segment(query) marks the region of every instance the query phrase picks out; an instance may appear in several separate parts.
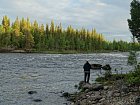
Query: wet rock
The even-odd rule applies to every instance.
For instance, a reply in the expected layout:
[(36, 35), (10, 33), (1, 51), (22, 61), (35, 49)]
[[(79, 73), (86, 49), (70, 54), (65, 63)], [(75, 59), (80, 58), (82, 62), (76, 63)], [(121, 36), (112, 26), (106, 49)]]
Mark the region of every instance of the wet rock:
[(38, 92), (36, 91), (29, 91), (28, 94), (36, 94)]
[(32, 101), (37, 102), (41, 102), (43, 100), (39, 99), (35, 99)]
[(64, 92), (62, 95), (62, 96), (67, 98), (68, 97), (71, 95), (67, 92)]
[(68, 105), (68, 103), (63, 103), (64, 105)]
[(102, 65), (100, 64), (91, 64), (91, 69), (101, 69), (102, 67)]
[(104, 70), (111, 70), (111, 68), (109, 64), (107, 64), (101, 68)]

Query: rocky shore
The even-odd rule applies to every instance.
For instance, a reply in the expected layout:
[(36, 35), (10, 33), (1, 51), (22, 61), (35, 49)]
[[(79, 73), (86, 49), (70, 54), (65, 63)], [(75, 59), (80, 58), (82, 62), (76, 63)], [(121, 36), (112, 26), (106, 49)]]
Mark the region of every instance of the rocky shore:
[(22, 49), (9, 48), (0, 48), (0, 53), (25, 53), (30, 52), (30, 51)]
[(78, 87), (80, 90), (80, 91), (73, 94), (65, 93), (62, 95), (66, 97), (68, 101), (71, 101), (71, 105), (140, 105), (140, 99), (139, 90), (137, 86), (130, 86), (124, 85), (122, 81), (120, 80), (119, 80), (112, 84), (106, 85), (105, 85), (97, 83), (92, 84), (86, 83), (85, 83), (82, 81), (80, 82)]

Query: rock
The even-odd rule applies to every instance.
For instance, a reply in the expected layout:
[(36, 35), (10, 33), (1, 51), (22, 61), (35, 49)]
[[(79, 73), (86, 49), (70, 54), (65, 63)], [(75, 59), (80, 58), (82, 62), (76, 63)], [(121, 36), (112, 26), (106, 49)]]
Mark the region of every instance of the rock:
[(41, 102), (43, 100), (39, 99), (35, 99), (32, 101), (37, 102)]
[(100, 64), (91, 64), (91, 69), (101, 69), (102, 67), (102, 65)]
[(129, 93), (129, 87), (128, 87), (125, 85), (123, 85), (122, 88), (122, 92), (127, 93)]
[(63, 103), (64, 105), (68, 105), (68, 103)]
[(105, 89), (103, 88), (105, 87), (101, 84), (95, 84), (83, 83), (84, 84), (80, 83), (82, 84), (78, 83), (81, 85), (79, 86), (80, 88), (81, 89), (87, 92), (92, 91), (90, 90), (97, 91)]
[(140, 105), (140, 96), (138, 97), (137, 97), (135, 101), (135, 105)]
[(101, 68), (104, 70), (111, 70), (111, 68), (109, 64), (107, 64)]
[(101, 97), (100, 95), (96, 97), (94, 101), (98, 101), (97, 102), (102, 99), (102, 95)]
[(108, 90), (109, 88), (109, 86), (104, 86), (104, 90)]
[(92, 85), (87, 83), (82, 87), (84, 90), (88, 89), (92, 89)]
[(116, 93), (114, 93), (113, 95), (114, 97), (118, 97), (122, 94), (118, 92)]
[(106, 100), (107, 99), (104, 98), (100, 99), (99, 103), (100, 102), (102, 102)]
[(87, 105), (87, 99), (85, 99), (81, 101), (79, 105)]
[(38, 92), (36, 91), (29, 91), (28, 94), (36, 94)]
[(79, 84), (78, 90), (79, 89), (81, 89), (86, 83), (84, 81), (80, 81)]
[(64, 92), (62, 95), (62, 96), (67, 98), (68, 97), (71, 95), (67, 92)]
[(101, 84), (93, 84), (92, 89), (92, 90), (97, 91), (105, 89), (103, 88), (105, 87)]
[(108, 91), (106, 95), (107, 95), (107, 99), (108, 98), (112, 97), (114, 92), (112, 91)]

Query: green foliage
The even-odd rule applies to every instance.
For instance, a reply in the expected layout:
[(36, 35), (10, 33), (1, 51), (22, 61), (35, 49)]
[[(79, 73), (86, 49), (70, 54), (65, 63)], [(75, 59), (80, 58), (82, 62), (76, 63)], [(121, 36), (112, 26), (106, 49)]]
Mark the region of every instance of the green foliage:
[(17, 17), (15, 21), (11, 24), (10, 23), (10, 19), (6, 16), (4, 16), (2, 20), (2, 24), (0, 26), (0, 48), (4, 48), (3, 47), (7, 48), (12, 47), (10, 48), (21, 49), (31, 49), (29, 50), (35, 49), (38, 51), (52, 50), (57, 51), (63, 51), (67, 50), (67, 51), (86, 52), (90, 52), (105, 51), (105, 50), (112, 51), (128, 51), (133, 49), (138, 50), (140, 50), (140, 44), (138, 43), (136, 43), (134, 44), (123, 41), (116, 41), (110, 42), (105, 40), (102, 34), (96, 32), (96, 29), (92, 29), (91, 31), (84, 28), (77, 30), (79, 29), (75, 29), (71, 26), (69, 26), (65, 29), (63, 29), (61, 23), (59, 25), (55, 25), (53, 20), (50, 25), (46, 24), (46, 28), (43, 24), (41, 25), (39, 25), (35, 20), (32, 24), (29, 19), (29, 18), (26, 19), (22, 18), (21, 20)]
[(131, 65), (136, 65), (137, 63), (137, 55), (136, 51), (130, 51), (129, 53), (128, 60), (128, 64)]
[(126, 82), (132, 85), (136, 85), (140, 86), (140, 68), (136, 68), (135, 71), (131, 72), (126, 75)]
[(131, 3), (130, 7), (131, 7), (130, 11), (131, 19), (128, 19), (128, 22), (129, 28), (134, 38), (135, 37), (136, 37), (140, 43), (140, 39), (139, 41), (140, 37), (140, 1), (138, 0), (133, 0)]
[(109, 76), (107, 72), (107, 75), (105, 75), (101, 77), (96, 78), (96, 81), (99, 82), (103, 83), (107, 82), (108, 83), (112, 83), (117, 80), (120, 80), (125, 78), (126, 74), (109, 74)]
[(109, 76), (103, 75), (105, 76), (99, 77), (95, 80), (98, 82), (104, 83), (111, 84), (117, 81), (117, 80), (121, 80), (125, 82), (125, 84), (133, 85), (138, 86), (140, 86), (140, 66), (138, 65), (135, 69), (135, 70), (130, 72), (126, 74), (112, 74)]

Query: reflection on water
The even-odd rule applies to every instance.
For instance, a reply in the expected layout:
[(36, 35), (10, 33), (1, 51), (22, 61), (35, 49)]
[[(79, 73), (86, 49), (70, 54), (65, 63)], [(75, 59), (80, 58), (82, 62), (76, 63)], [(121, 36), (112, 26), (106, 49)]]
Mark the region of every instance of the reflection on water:
[[(127, 65), (127, 57), (128, 53), (111, 53), (89, 54), (26, 54), (12, 53), (5, 54), (1, 53), (0, 56), (0, 105), (63, 105), (67, 101), (63, 98), (59, 96), (61, 96), (61, 92), (65, 91), (66, 92), (74, 92), (75, 90), (74, 85), (79, 83), (79, 81), (83, 80), (83, 65), (87, 59), (91, 63), (99, 63), (103, 65), (108, 64), (110, 64), (113, 69), (117, 68), (121, 72), (127, 72), (129, 71), (133, 68)], [(91, 73), (91, 77), (90, 82), (93, 82), (100, 72), (97, 69), (96, 71), (92, 70)], [(37, 94), (31, 95), (27, 94), (29, 90), (33, 90), (37, 91)], [(41, 99), (42, 101), (43, 102), (36, 103), (32, 101), (34, 99)]]

